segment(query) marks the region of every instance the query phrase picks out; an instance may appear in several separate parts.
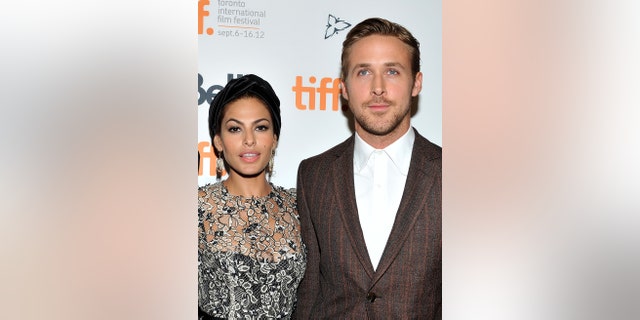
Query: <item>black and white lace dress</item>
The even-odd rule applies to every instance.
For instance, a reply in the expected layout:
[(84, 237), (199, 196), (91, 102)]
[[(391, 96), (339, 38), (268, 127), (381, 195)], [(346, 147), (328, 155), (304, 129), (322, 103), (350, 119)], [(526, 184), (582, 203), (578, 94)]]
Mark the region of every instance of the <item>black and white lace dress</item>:
[(199, 308), (211, 316), (228, 319), (257, 319), (290, 318), (296, 303), (296, 290), (304, 274), (306, 264), (305, 247), (301, 240), (295, 190), (274, 186), (268, 196), (247, 198), (230, 194), (221, 182), (199, 187), (198, 204), (198, 227), (199, 239), (198, 262)]

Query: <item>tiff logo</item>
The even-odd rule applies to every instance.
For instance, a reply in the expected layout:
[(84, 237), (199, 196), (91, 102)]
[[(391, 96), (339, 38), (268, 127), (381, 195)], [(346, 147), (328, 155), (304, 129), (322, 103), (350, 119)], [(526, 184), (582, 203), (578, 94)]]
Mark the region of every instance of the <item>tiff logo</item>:
[(295, 94), (295, 104), (297, 109), (302, 110), (316, 110), (316, 96), (319, 96), (319, 101), (318, 110), (327, 110), (328, 95), (332, 97), (330, 99), (331, 105), (331, 110), (335, 111), (339, 111), (340, 83), (340, 78), (335, 78), (335, 79), (327, 77), (321, 79), (318, 87), (313, 86), (317, 80), (315, 76), (310, 76), (309, 79), (310, 86), (304, 86), (302, 76), (296, 76), (295, 86), (292, 87), (292, 90)]
[(213, 35), (214, 33), (214, 28), (210, 27), (206, 28), (206, 31), (205, 28), (205, 22), (204, 24), (205, 17), (209, 17), (210, 13), (207, 9), (208, 5), (209, 7), (210, 1), (208, 0), (199, 0), (198, 3), (198, 35), (202, 35), (206, 32), (207, 35)]

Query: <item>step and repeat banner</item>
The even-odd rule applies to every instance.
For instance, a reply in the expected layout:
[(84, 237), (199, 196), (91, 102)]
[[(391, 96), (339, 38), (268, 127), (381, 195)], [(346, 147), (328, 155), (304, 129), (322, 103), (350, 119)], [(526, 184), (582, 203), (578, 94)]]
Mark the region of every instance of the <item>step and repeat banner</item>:
[(416, 114), (412, 118), (413, 126), (423, 135), (436, 144), (442, 145), (442, 33), (441, 0), (411, 1), (306, 1), (282, 0), (276, 1), (256, 0), (199, 0), (198, 5), (198, 151), (200, 156), (198, 185), (215, 182), (215, 155), (208, 132), (208, 111), (211, 101), (229, 80), (251, 72), (270, 82), (281, 101), (282, 128), (275, 159), (275, 173), (271, 179), (274, 184), (286, 187), (295, 187), (297, 170), (300, 161), (324, 151), (349, 137), (352, 133), (347, 116), (340, 102), (339, 84), (341, 44), (351, 27), (368, 17), (381, 17), (398, 23), (409, 29), (421, 44), (421, 70), (425, 76)]

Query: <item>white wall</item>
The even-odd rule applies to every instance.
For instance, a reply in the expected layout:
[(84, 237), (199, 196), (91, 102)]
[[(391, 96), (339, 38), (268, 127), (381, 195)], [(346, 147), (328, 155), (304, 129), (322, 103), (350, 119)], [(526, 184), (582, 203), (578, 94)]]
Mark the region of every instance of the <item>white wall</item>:
[[(199, 75), (203, 77), (199, 89), (215, 94), (227, 81), (228, 74), (234, 77), (240, 74), (254, 73), (269, 81), (281, 100), (282, 130), (275, 160), (275, 174), (272, 178), (273, 183), (287, 187), (295, 187), (297, 168), (300, 161), (321, 152), (342, 141), (351, 135), (346, 116), (341, 110), (341, 106), (332, 106), (332, 93), (326, 94), (326, 104), (320, 105), (320, 93), (315, 93), (315, 110), (301, 109), (296, 106), (296, 94), (292, 88), (296, 85), (296, 78), (300, 77), (302, 86), (319, 88), (322, 78), (339, 79), (341, 44), (350, 28), (368, 17), (382, 17), (398, 23), (408, 28), (421, 43), (421, 69), (424, 74), (423, 89), (420, 95), (418, 110), (412, 120), (413, 126), (423, 135), (436, 144), (442, 145), (442, 66), (441, 1), (435, 0), (417, 1), (324, 1), (313, 2), (286, 0), (275, 1), (253, 0), (239, 1), (199, 1), (199, 15), (202, 25), (198, 40), (199, 49)], [(209, 102), (199, 103), (198, 143), (206, 144), (210, 141), (207, 122)], [(209, 158), (203, 156), (201, 164), (203, 171), (198, 180), (199, 185), (215, 181), (215, 172), (209, 172)], [(302, 94), (302, 104), (309, 106), (309, 94)], [(344, 22), (336, 23), (329, 19), (331, 15)], [(343, 29), (348, 23), (352, 26), (335, 32), (333, 25)], [(241, 21), (250, 10), (254, 15)], [(211, 152), (210, 147), (205, 147), (203, 152)], [(312, 76), (316, 79), (314, 84), (309, 83)], [(211, 27), (213, 34), (206, 34)]]

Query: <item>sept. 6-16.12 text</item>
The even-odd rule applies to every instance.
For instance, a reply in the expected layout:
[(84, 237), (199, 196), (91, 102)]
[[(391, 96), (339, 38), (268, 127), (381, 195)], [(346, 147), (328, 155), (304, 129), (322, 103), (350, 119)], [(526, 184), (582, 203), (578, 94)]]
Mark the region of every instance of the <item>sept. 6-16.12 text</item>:
[(253, 38), (260, 39), (265, 37), (265, 32), (263, 31), (245, 30), (224, 30), (218, 29), (216, 33), (220, 36), (227, 37)]

